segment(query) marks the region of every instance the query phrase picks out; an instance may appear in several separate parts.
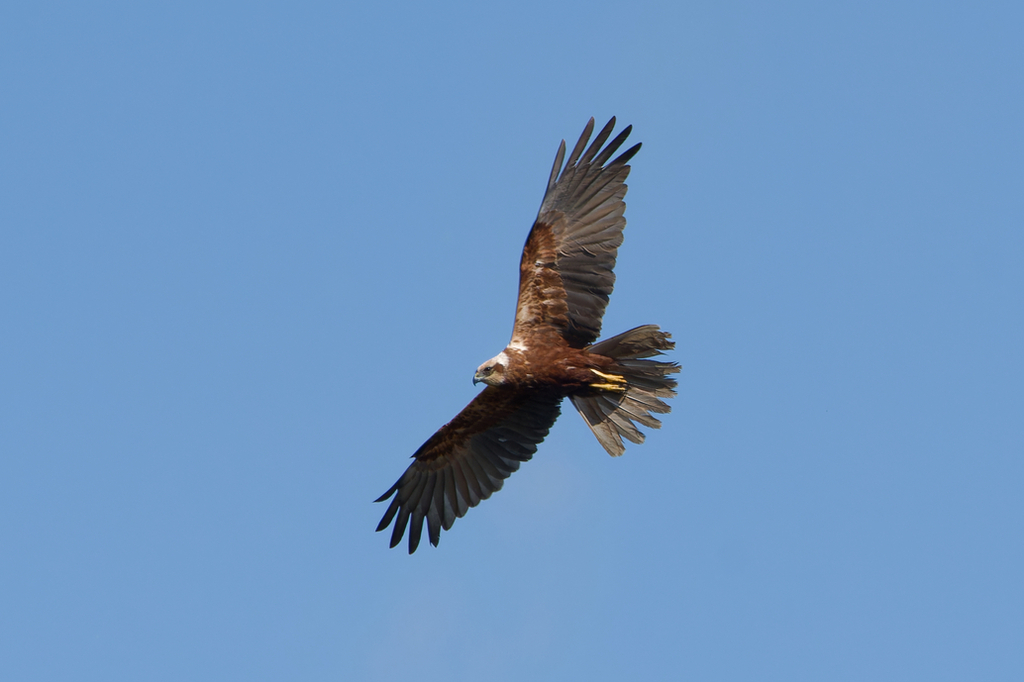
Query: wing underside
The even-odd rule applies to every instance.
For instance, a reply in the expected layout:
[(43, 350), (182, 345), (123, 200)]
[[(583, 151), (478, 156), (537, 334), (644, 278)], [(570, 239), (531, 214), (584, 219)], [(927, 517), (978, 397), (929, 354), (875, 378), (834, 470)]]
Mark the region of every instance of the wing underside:
[(616, 122), (613, 117), (587, 147), (595, 122), (591, 119), (563, 166), (565, 143), (558, 150), (539, 213), (525, 245), (520, 266), (520, 289), (512, 344), (528, 345), (530, 335), (555, 330), (573, 347), (582, 347), (596, 340), (600, 334), (602, 318), (615, 282), (614, 269), (618, 248), (623, 240), (626, 180), (631, 168), (626, 164), (642, 146), (637, 143), (609, 163), (610, 158), (623, 145), (632, 128), (627, 127), (605, 146)]
[(457, 518), (501, 488), (506, 478), (519, 468), (520, 463), (530, 459), (559, 415), (561, 396), (547, 393), (524, 393), (511, 389), (488, 387), (477, 396), (458, 416), (432, 436), (413, 456), (415, 460), (401, 477), (377, 502), (394, 497), (377, 528), (379, 532), (394, 522), (390, 547), (399, 545), (408, 525), (410, 554), (417, 549), (425, 519), (431, 544), (438, 545), (441, 530), (449, 530)]

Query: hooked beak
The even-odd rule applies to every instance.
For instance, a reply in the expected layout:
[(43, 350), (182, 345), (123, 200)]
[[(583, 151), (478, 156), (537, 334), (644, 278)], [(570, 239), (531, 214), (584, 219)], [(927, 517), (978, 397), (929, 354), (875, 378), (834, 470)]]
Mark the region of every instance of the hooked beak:
[(473, 382), (474, 386), (481, 382), (481, 380), (478, 373), (474, 375)]

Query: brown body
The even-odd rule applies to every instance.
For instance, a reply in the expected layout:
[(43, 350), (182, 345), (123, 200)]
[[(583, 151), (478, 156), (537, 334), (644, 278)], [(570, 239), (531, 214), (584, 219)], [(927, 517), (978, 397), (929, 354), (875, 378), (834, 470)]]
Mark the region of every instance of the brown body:
[(593, 370), (598, 370), (606, 373), (614, 370), (615, 363), (613, 359), (566, 346), (551, 345), (542, 347), (529, 354), (515, 348), (507, 348), (502, 352), (507, 359), (503, 369), (504, 380), (501, 385), (516, 390), (533, 390), (550, 388), (567, 396), (600, 382)]
[(614, 117), (587, 148), (594, 127), (592, 118), (563, 168), (565, 142), (560, 146), (540, 210), (522, 252), (516, 317), (511, 341), (503, 351), (479, 367), (473, 380), (488, 385), (471, 403), (416, 451), (413, 464), (378, 502), (394, 496), (377, 529), (382, 530), (395, 521), (390, 546), (397, 546), (409, 525), (409, 552), (416, 551), (425, 519), (431, 544), (437, 545), (442, 530), (501, 487), (508, 476), (533, 455), (559, 414), (561, 401), (568, 396), (604, 448), (614, 457), (624, 453), (623, 438), (639, 444), (645, 438), (635, 424), (658, 428), (660, 423), (651, 413), (667, 413), (670, 408), (660, 399), (674, 396), (675, 380), (668, 375), (680, 370), (675, 363), (647, 359), (674, 347), (669, 334), (647, 324), (594, 344), (615, 280), (613, 270), (623, 231), (628, 160), (640, 149), (639, 143), (608, 163), (630, 132), (629, 126), (605, 147), (614, 125)]

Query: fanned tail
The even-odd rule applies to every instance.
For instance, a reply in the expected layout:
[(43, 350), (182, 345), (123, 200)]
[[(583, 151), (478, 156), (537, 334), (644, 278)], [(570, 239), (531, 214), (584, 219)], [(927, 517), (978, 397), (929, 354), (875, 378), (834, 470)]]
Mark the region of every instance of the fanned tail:
[(681, 371), (677, 363), (646, 359), (675, 348), (670, 334), (659, 329), (658, 325), (644, 325), (599, 342), (587, 348), (588, 352), (616, 359), (616, 364), (607, 372), (613, 372), (625, 380), (625, 390), (608, 390), (570, 396), (572, 402), (606, 451), (614, 457), (624, 454), (623, 437), (638, 445), (646, 438), (635, 424), (660, 429), (661, 423), (652, 413), (667, 414), (672, 408), (661, 399), (675, 397), (676, 380), (668, 375)]

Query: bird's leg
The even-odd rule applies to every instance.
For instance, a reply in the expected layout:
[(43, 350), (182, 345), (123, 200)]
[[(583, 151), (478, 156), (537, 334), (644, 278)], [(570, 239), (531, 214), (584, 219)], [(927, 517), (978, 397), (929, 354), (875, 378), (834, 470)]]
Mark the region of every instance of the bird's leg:
[(591, 368), (592, 373), (605, 380), (605, 382), (595, 383), (589, 384), (593, 388), (624, 393), (627, 389), (627, 380), (623, 377), (619, 375), (607, 374)]

